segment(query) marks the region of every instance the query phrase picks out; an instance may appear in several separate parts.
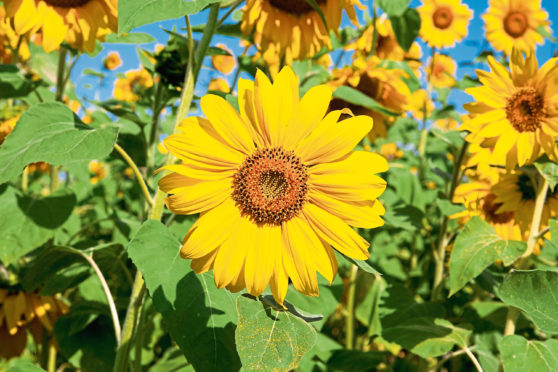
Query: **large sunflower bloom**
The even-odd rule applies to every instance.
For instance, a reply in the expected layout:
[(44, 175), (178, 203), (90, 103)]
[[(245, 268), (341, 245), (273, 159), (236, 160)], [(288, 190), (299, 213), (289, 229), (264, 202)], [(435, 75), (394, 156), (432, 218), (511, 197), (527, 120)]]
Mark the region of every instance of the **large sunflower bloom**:
[[(241, 24), (241, 29), (245, 35), (252, 35), (255, 42), (263, 53), (264, 60), (276, 63), (276, 59), (283, 60), (287, 64), (291, 64), (293, 60), (298, 60), (313, 56), (324, 48), (331, 48), (330, 36), (318, 12), (313, 9), (311, 5), (302, 0), (247, 0)], [(353, 24), (358, 25), (354, 7), (363, 8), (359, 0), (316, 0), (325, 15), (328, 27), (332, 30), (337, 30), (341, 22), (343, 8)]]
[(117, 32), (117, 17), (118, 11), (117, 0), (4, 0), (7, 16), (13, 19), (15, 30), (18, 34), (31, 33), (41, 31), (42, 47), (48, 52), (57, 49), (64, 40), (73, 48), (90, 52), (94, 50), (97, 38), (104, 40), (104, 36), (112, 32)]
[(420, 34), (421, 38), (431, 46), (436, 48), (451, 47), (457, 42), (463, 39), (468, 34), (468, 25), (473, 13), (465, 4), (461, 4), (461, 0), (423, 0), (423, 5), (417, 9), (421, 18), (421, 23)]
[(465, 108), (477, 116), (464, 122), (460, 129), (472, 132), (467, 137), (468, 142), (481, 144), (481, 146), (493, 148), (491, 163), (497, 165), (505, 165), (508, 169), (530, 163), (537, 159), (544, 152), (555, 160), (556, 150), (555, 138), (558, 134), (558, 73), (557, 58), (551, 59), (539, 69), (534, 52), (531, 50), (525, 60), (518, 48), (513, 48), (510, 64), (511, 72), (489, 55), (488, 60), (492, 72), (477, 70), (477, 75), (483, 86), (470, 88), (465, 91), (472, 95), (477, 102), (466, 104)]
[(39, 296), (34, 293), (14, 292), (0, 288), (0, 356), (8, 359), (20, 355), (25, 348), (27, 341), (27, 335), (26, 328), (30, 331), (36, 343), (42, 342), (43, 338), (42, 336), (43, 328), (52, 333), (55, 320), (61, 315), (68, 312), (68, 306), (60, 300), (51, 296)]
[[(351, 67), (346, 67), (332, 72), (333, 80), (328, 83), (333, 89), (344, 85), (353, 87), (373, 99), (381, 105), (397, 114), (402, 114), (407, 107), (407, 99), (411, 94), (409, 88), (402, 79), (407, 76), (403, 70), (399, 69), (388, 69), (380, 66), (380, 60), (374, 56), (366, 60), (363, 58), (356, 59)], [(330, 107), (335, 110), (340, 109), (347, 108), (357, 115), (368, 115), (374, 119), (374, 129), (370, 134), (370, 139), (374, 140), (378, 137), (387, 137), (387, 127), (394, 121), (393, 117), (387, 116), (377, 111), (347, 102), (340, 98), (335, 98), (331, 103)]]
[(514, 46), (525, 52), (535, 48), (536, 44), (542, 44), (544, 41), (544, 37), (537, 32), (537, 28), (542, 26), (547, 29), (549, 24), (547, 12), (541, 8), (541, 4), (540, 0), (518, 1), (520, 0), (491, 0), (488, 11), (481, 16), (485, 22), (486, 37), (495, 49), (502, 51), (509, 55)]
[(313, 87), (299, 100), (298, 81), (290, 67), (284, 67), (273, 83), (259, 70), (254, 81), (239, 80), (239, 113), (226, 101), (219, 96), (207, 95), (201, 99), (201, 108), (207, 118), (191, 117), (183, 121), (180, 127), (182, 133), (169, 136), (163, 141), (169, 152), (181, 159), (183, 163), (164, 167), (173, 172), (161, 179), (158, 186), (171, 195), (166, 200), (167, 207), (175, 213), (201, 215), (185, 236), (181, 250), (182, 258), (192, 259), (191, 266), (198, 274), (212, 269), (217, 287), (237, 291), (245, 288), (254, 296), (261, 294), (269, 284), (274, 298), (279, 304), (283, 303), (290, 278), (295, 288), (306, 295), (318, 296), (317, 271), (331, 283), (338, 270), (333, 248), (350, 257), (361, 260), (369, 258), (368, 243), (350, 227), (373, 228), (383, 225), (384, 206), (376, 199), (385, 190), (386, 182), (375, 174), (388, 170), (387, 161), (378, 154), (352, 150), (372, 128), (372, 119), (363, 115), (338, 122), (341, 111), (327, 113), (332, 89), (322, 85)]
[(148, 70), (142, 68), (138, 70), (133, 70), (126, 72), (124, 77), (117, 79), (115, 83), (114, 93), (114, 97), (119, 100), (129, 102), (137, 102), (141, 97), (140, 93), (153, 86), (154, 82), (152, 76)]

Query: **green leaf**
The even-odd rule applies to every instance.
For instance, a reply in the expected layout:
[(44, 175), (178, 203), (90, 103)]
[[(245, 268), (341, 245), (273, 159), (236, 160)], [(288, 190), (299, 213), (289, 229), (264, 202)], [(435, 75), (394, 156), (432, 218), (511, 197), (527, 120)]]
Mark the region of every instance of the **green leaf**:
[(551, 30), (550, 30), (546, 27), (543, 25), (541, 25), (537, 27), (536, 32), (538, 33), (545, 38), (546, 38), (552, 41), (553, 42), (557, 42), (558, 40), (558, 39), (553, 36)]
[(436, 357), (444, 354), (450, 351), (455, 345), (466, 346), (468, 337), (471, 331), (454, 326), (449, 321), (442, 319), (436, 319), (429, 317), (411, 317), (392, 327), (382, 330), (382, 337), (386, 340), (397, 344), (424, 358)]
[(493, 227), (479, 217), (475, 216), (466, 225), (456, 239), (451, 255), (449, 265), (449, 274), (450, 296), (457, 292), (462, 288), (472, 279), (476, 277), (480, 274), (489, 266), (498, 260), (502, 260), (505, 266), (512, 264), (526, 249), (526, 244), (523, 242), (502, 240), (496, 233)]
[(549, 184), (550, 188), (553, 192), (555, 187), (558, 182), (558, 164), (552, 161), (545, 155), (536, 161), (535, 164), (536, 167)]
[(17, 361), (10, 363), (10, 367), (6, 369), (6, 372), (45, 372), (45, 370), (38, 366), (28, 361), (22, 360), (17, 360)]
[(169, 329), (171, 336), (182, 350), (188, 360), (198, 371), (217, 371), (223, 365), (232, 371), (240, 369), (240, 362), (234, 345), (234, 330), (237, 319), (235, 301), (239, 294), (233, 294), (224, 289), (218, 290), (210, 273), (198, 275), (193, 272), (188, 261), (179, 258), (179, 240), (159, 221), (147, 220), (132, 239), (127, 248), (128, 254), (143, 275), (148, 290), (156, 310), (161, 313)]
[(37, 198), (21, 195), (22, 194), (9, 186), (0, 196), (0, 202), (3, 216), (0, 220), (0, 260), (6, 265), (16, 262), (18, 258), (43, 244), (55, 234), (55, 230), (68, 219), (76, 203), (75, 195), (67, 190), (61, 190), (47, 197)]
[(506, 304), (517, 307), (527, 314), (529, 318), (533, 321), (538, 328), (545, 333), (558, 334), (558, 299), (556, 296), (556, 288), (558, 288), (558, 272), (544, 271), (532, 270), (534, 271), (513, 271), (507, 275), (499, 290), (499, 296)]
[(389, 18), (392, 24), (396, 39), (398, 43), (405, 51), (409, 50), (418, 34), (421, 26), (421, 20), (418, 11), (412, 8), (407, 8), (401, 16), (390, 16)]
[(344, 350), (336, 350), (327, 362), (328, 367), (332, 367), (335, 371), (358, 372), (370, 371), (379, 364), (385, 362), (387, 353), (386, 352), (374, 351)]
[(338, 98), (350, 103), (368, 108), (389, 116), (398, 116), (398, 114), (381, 105), (376, 101), (372, 98), (354, 88), (347, 86), (340, 86), (334, 91), (333, 96), (334, 98)]
[(517, 335), (508, 335), (501, 340), (499, 347), (503, 364), (504, 372), (526, 371), (547, 372), (555, 372), (558, 365), (558, 340), (550, 339), (546, 341), (531, 341)]
[(389, 17), (397, 17), (402, 16), (405, 12), (408, 6), (409, 0), (379, 0), (378, 3), (379, 7), (386, 13), (387, 13)]
[(302, 319), (286, 311), (277, 310), (268, 305), (257, 300), (242, 296), (237, 298), (238, 325), (236, 331), (236, 345), (244, 369), (248, 371), (264, 371), (268, 370), (281, 371), (289, 371), (296, 368), (301, 359), (315, 344), (317, 335), (316, 330)]
[(103, 79), (106, 77), (104, 73), (100, 72), (97, 71), (89, 68), (86, 68), (82, 70), (82, 74), (92, 76), (99, 77), (97, 78)]
[(169, 19), (175, 19), (187, 15), (197, 13), (210, 4), (221, 2), (223, 0), (118, 0), (118, 26), (119, 34), (126, 33), (139, 26)]
[(17, 124), (0, 148), (0, 184), (13, 179), (20, 174), (26, 165), (35, 162), (43, 161), (53, 165), (64, 165), (83, 160), (101, 159), (107, 156), (113, 149), (117, 134), (117, 128), (105, 128), (95, 129), (83, 124), (77, 116), (64, 104), (57, 102), (39, 104), (32, 107), (22, 114)]
[(438, 199), (436, 202), (440, 210), (444, 216), (450, 216), (457, 213), (461, 212), (465, 210), (465, 207), (462, 205), (454, 204), (448, 200), (446, 199)]
[(146, 33), (138, 32), (123, 34), (122, 35), (112, 34), (107, 35), (104, 42), (106, 43), (125, 44), (141, 44), (154, 42), (157, 40), (151, 35)]
[(25, 96), (31, 92), (33, 87), (31, 83), (20, 73), (18, 68), (14, 65), (0, 65), (0, 98), (7, 98), (20, 97)]

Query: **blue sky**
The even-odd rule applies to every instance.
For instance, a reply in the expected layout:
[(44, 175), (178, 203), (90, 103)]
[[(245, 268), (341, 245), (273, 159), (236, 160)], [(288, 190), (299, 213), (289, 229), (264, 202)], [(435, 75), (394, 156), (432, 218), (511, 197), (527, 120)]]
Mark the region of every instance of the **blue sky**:
[[(76, 91), (79, 97), (90, 99), (107, 99), (111, 97), (116, 75), (132, 69), (136, 69), (140, 66), (136, 45), (116, 44), (105, 44), (103, 51), (93, 58), (83, 55), (75, 66), (71, 76), (76, 85)], [(469, 25), (469, 34), (463, 41), (452, 48), (442, 51), (452, 56), (457, 61), (459, 66), (457, 74), (459, 79), (465, 74), (474, 75), (474, 68), (483, 68), (482, 64), (472, 65), (467, 64), (482, 50), (490, 47), (485, 43), (483, 22), (480, 16), (488, 6), (488, 0), (463, 0), (474, 12), (474, 17)], [(178, 18), (140, 27), (134, 30), (151, 34), (158, 41), (141, 45), (141, 47), (152, 51), (157, 43), (165, 44), (168, 39), (168, 35), (163, 29), (181, 28), (185, 27), (184, 18)], [(103, 59), (112, 51), (117, 51), (121, 56), (123, 63), (119, 68), (111, 72), (105, 72), (107, 76), (99, 86), (99, 78), (82, 74), (85, 67), (101, 71)], [(558, 35), (555, 29), (558, 24), (558, 0), (542, 0), (542, 6), (548, 12), (554, 34)], [(239, 44), (239, 40), (235, 38), (216, 35), (213, 40), (212, 45), (223, 43), (236, 54), (242, 54), (242, 49)], [(537, 49), (539, 64), (552, 57), (557, 45), (547, 40), (545, 44)], [(215, 73), (208, 67), (202, 69), (199, 82), (196, 88), (196, 94), (203, 94), (208, 82)], [(471, 100), (467, 94), (454, 90), (450, 96), (450, 100), (460, 112), (462, 104)], [(192, 25), (204, 24), (208, 14), (207, 10), (190, 17)], [(423, 57), (427, 59), (431, 52), (429, 47), (419, 40), (423, 51)], [(410, 7), (420, 6), (421, 0), (411, 0)], [(342, 26), (348, 25), (348, 20), (344, 19)], [(209, 60), (207, 58), (204, 66), (210, 66)], [(368, 0), (360, 0), (364, 4), (369, 5)], [(231, 16), (226, 22), (235, 22)], [(232, 74), (228, 77), (230, 82), (232, 78)], [(198, 33), (195, 37), (202, 37)]]

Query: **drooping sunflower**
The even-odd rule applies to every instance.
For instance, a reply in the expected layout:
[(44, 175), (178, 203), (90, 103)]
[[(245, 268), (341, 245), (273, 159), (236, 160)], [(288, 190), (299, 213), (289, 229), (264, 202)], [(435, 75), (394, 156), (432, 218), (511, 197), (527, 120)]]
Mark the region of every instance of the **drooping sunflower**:
[(359, 38), (347, 45), (346, 50), (355, 50), (354, 56), (357, 58), (362, 57), (367, 57), (371, 52), (374, 44), (374, 54), (381, 59), (400, 61), (406, 61), (418, 76), (421, 63), (422, 52), (418, 42), (414, 42), (407, 53), (401, 48), (395, 37), (391, 22), (387, 17), (388, 16), (384, 14), (377, 19), (376, 24), (377, 33), (376, 44), (373, 43), (374, 31), (374, 26), (372, 25), (365, 29)]
[(431, 59), (429, 60), (427, 69), (429, 80), (433, 87), (440, 88), (448, 88), (454, 86), (456, 82), (455, 77), (457, 66), (455, 62), (450, 56), (442, 54), (435, 54), (433, 60)]
[(180, 124), (181, 133), (166, 137), (163, 145), (183, 163), (164, 167), (171, 172), (159, 181), (160, 188), (171, 195), (166, 198), (166, 204), (172, 212), (182, 214), (200, 213), (200, 217), (185, 236), (180, 254), (183, 258), (192, 259), (191, 266), (198, 274), (212, 269), (217, 287), (237, 291), (246, 288), (251, 295), (260, 295), (269, 285), (276, 301), (282, 305), (290, 279), (297, 290), (309, 296), (318, 296), (317, 271), (331, 283), (337, 271), (337, 262), (332, 247), (345, 255), (358, 259), (369, 258), (368, 243), (348, 225), (370, 229), (383, 225), (384, 206), (376, 199), (384, 192), (387, 183), (376, 174), (388, 170), (387, 161), (378, 154), (352, 150), (372, 128), (372, 118), (357, 116), (338, 122), (341, 111), (327, 112), (332, 93), (329, 87), (322, 85), (313, 87), (299, 100), (298, 79), (289, 66), (280, 71), (273, 84), (259, 70), (254, 82), (241, 79), (239, 83), (239, 113), (226, 101), (219, 96), (207, 95), (201, 99), (201, 109), (207, 118), (189, 117)]
[(534, 51), (530, 51), (525, 59), (518, 48), (514, 48), (510, 60), (511, 72), (489, 55), (488, 60), (492, 72), (477, 70), (477, 75), (483, 86), (470, 88), (466, 90), (477, 101), (463, 106), (476, 117), (464, 122), (460, 129), (472, 132), (465, 138), (470, 142), (494, 149), (490, 163), (497, 165), (505, 165), (508, 169), (530, 163), (544, 153), (556, 160), (557, 150), (554, 138), (558, 135), (558, 73), (557, 58), (551, 59), (539, 69)]
[[(516, 218), (524, 231), (529, 232), (535, 206), (536, 194), (536, 187), (528, 174), (518, 170), (507, 174), (502, 175), (500, 181), (491, 188), (496, 197), (495, 201), (501, 204), (497, 211), (499, 213), (504, 213), (516, 211), (522, 211), (517, 214)], [(549, 190), (543, 208), (541, 222), (541, 228), (548, 226), (549, 220), (558, 214), (558, 198), (557, 193)]]
[(27, 343), (27, 334), (26, 330), (29, 330), (36, 343), (41, 343), (43, 339), (42, 334), (43, 328), (52, 333), (54, 322), (59, 316), (68, 312), (68, 305), (56, 297), (48, 296), (40, 296), (34, 293), (28, 293), (0, 288), (0, 356), (8, 359), (20, 355), (23, 351)]
[[(380, 66), (380, 60), (374, 56), (367, 59), (361, 58), (356, 59), (351, 66), (332, 71), (333, 80), (328, 83), (334, 89), (343, 85), (353, 87), (373, 99), (381, 105), (396, 114), (402, 114), (405, 110), (407, 106), (407, 99), (411, 94), (409, 88), (402, 79), (407, 76), (403, 70), (399, 69), (389, 69)], [(381, 112), (350, 103), (340, 98), (336, 98), (331, 101), (330, 108), (336, 110), (347, 108), (357, 115), (368, 115), (374, 119), (374, 128), (368, 137), (373, 141), (378, 137), (386, 137), (388, 127), (394, 120), (394, 116), (388, 116)]]
[(423, 0), (423, 5), (416, 9), (420, 13), (421, 20), (420, 37), (431, 46), (437, 48), (452, 47), (457, 42), (461, 40), (467, 35), (469, 22), (474, 13), (469, 9), (467, 5), (461, 3), (461, 0)]
[[(296, 0), (247, 0), (243, 13), (241, 24), (241, 31), (248, 36), (252, 36), (254, 41), (262, 52), (263, 60), (276, 64), (277, 60), (283, 60), (287, 64), (291, 64), (293, 60), (303, 59), (314, 56), (323, 48), (331, 48), (330, 36), (318, 12), (313, 9), (311, 5), (304, 1)], [(353, 24), (358, 25), (358, 21), (355, 12), (355, 6), (363, 8), (359, 0), (316, 0), (326, 18), (328, 27), (333, 30), (337, 30), (341, 22), (342, 13), (344, 9)]]
[(96, 39), (104, 40), (106, 35), (112, 32), (117, 32), (118, 14), (117, 0), (4, 0), (4, 5), (8, 17), (13, 19), (15, 30), (18, 34), (41, 32), (42, 47), (48, 52), (57, 49), (64, 40), (73, 48), (90, 52), (94, 51)]
[(489, 4), (489, 8), (486, 13), (482, 15), (485, 23), (486, 38), (496, 50), (504, 51), (509, 56), (514, 46), (523, 52), (527, 52), (537, 46), (535, 45), (544, 43), (544, 37), (537, 32), (537, 27), (542, 27), (548, 30), (549, 23), (547, 12), (541, 8), (541, 0), (535, 0), (523, 1), (515, 0), (490, 0)]

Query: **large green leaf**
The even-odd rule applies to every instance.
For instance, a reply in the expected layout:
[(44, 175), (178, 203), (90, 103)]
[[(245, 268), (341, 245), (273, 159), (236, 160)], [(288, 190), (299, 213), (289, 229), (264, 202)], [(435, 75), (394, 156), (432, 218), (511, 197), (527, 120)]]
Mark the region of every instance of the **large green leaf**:
[(535, 162), (535, 166), (547, 181), (551, 190), (553, 190), (558, 182), (558, 164), (557, 164), (551, 160), (545, 155), (539, 159)]
[(523, 242), (502, 240), (496, 233), (495, 229), (480, 218), (475, 216), (466, 225), (463, 230), (458, 236), (455, 242), (451, 255), (449, 265), (449, 275), (450, 295), (452, 295), (462, 288), (472, 279), (476, 277), (480, 274), (489, 266), (498, 260), (502, 260), (505, 265), (511, 265), (526, 249), (526, 244)]
[(387, 352), (374, 351), (346, 350), (336, 350), (327, 362), (328, 367), (332, 368), (336, 371), (357, 372), (361, 372), (370, 371), (379, 364), (385, 362)]
[(531, 341), (517, 335), (508, 335), (500, 342), (499, 347), (505, 372), (527, 371), (546, 372), (555, 372), (558, 365), (558, 340), (550, 339), (546, 341)]
[(126, 44), (141, 44), (148, 43), (156, 41), (156, 40), (152, 35), (144, 33), (139, 32), (131, 33), (119, 36), (115, 34), (109, 34), (105, 39), (105, 43)]
[(76, 203), (75, 195), (67, 190), (61, 190), (46, 197), (37, 198), (23, 195), (11, 187), (7, 187), (0, 197), (0, 204), (3, 216), (0, 220), (0, 261), (6, 265), (16, 262), (18, 258), (43, 244), (55, 234), (55, 229), (62, 225), (69, 217)]
[(368, 108), (381, 113), (388, 116), (397, 116), (398, 114), (394, 112), (383, 106), (376, 101), (372, 98), (356, 89), (349, 86), (340, 86), (333, 92), (333, 97), (341, 99), (352, 104)]
[(240, 369), (240, 361), (235, 349), (234, 334), (237, 317), (235, 302), (237, 296), (224, 289), (218, 290), (210, 273), (198, 275), (192, 271), (188, 262), (179, 257), (179, 241), (161, 222), (150, 220), (144, 223), (127, 247), (128, 254), (143, 275), (148, 290), (156, 310), (162, 314), (171, 335), (195, 369), (202, 371), (217, 371), (227, 365), (227, 370), (234, 371)]
[(56, 102), (35, 105), (22, 114), (17, 124), (0, 148), (0, 184), (13, 179), (20, 174), (26, 165), (35, 162), (43, 161), (55, 165), (64, 165), (83, 160), (101, 159), (107, 156), (112, 150), (116, 141), (117, 129), (111, 127), (95, 129), (83, 124), (80, 120), (66, 105)]
[(525, 312), (544, 333), (558, 334), (558, 299), (556, 296), (556, 288), (558, 288), (558, 272), (532, 270), (534, 271), (512, 271), (505, 279), (500, 288), (499, 293), (500, 298), (507, 304), (518, 308)]
[(6, 370), (6, 372), (44, 372), (45, 370), (38, 366), (28, 361), (24, 360), (17, 360), (10, 362), (9, 366)]
[(18, 68), (14, 65), (0, 65), (0, 98), (6, 98), (21, 97), (26, 95), (31, 92), (33, 87), (31, 83), (20, 73)]
[(128, 32), (134, 28), (139, 26), (169, 19), (173, 19), (196, 13), (211, 4), (220, 2), (223, 0), (118, 0), (118, 28), (120, 34)]
[(238, 352), (245, 370), (250, 371), (265, 371), (269, 370), (280, 371), (289, 371), (295, 368), (303, 356), (312, 348), (316, 341), (316, 330), (302, 319), (286, 311), (277, 310), (265, 303), (248, 297), (241, 296), (237, 298), (238, 325), (236, 331), (236, 343)]
[(415, 39), (418, 36), (421, 25), (421, 21), (420, 16), (416, 9), (408, 8), (399, 16), (390, 16), (390, 20), (392, 24), (396, 39), (399, 44), (405, 51), (409, 50)]
[(379, 7), (390, 17), (403, 15), (407, 8), (409, 0), (379, 0), (378, 3)]

